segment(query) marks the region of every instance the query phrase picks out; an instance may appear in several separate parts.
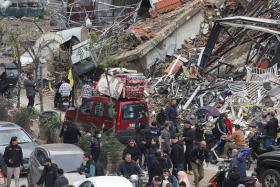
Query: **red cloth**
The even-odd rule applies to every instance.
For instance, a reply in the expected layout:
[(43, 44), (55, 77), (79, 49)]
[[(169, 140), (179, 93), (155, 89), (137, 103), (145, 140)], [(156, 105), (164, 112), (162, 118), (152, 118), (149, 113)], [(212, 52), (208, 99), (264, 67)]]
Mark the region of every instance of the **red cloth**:
[(228, 117), (226, 120), (225, 118), (225, 122), (227, 129), (228, 133), (231, 134), (232, 134), (232, 123), (230, 119)]

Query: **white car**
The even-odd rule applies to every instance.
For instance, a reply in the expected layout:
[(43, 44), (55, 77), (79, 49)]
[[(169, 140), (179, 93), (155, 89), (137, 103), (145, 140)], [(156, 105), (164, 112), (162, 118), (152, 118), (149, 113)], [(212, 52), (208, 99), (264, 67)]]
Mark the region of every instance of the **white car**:
[(88, 178), (84, 180), (77, 182), (73, 183), (73, 186), (76, 187), (133, 187), (132, 183), (127, 179), (123, 177), (119, 176), (101, 176), (99, 177), (94, 177)]

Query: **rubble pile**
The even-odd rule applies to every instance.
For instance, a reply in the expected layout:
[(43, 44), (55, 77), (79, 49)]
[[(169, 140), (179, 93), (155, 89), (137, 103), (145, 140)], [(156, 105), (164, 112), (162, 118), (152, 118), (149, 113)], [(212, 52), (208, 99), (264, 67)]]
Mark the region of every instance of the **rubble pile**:
[[(177, 50), (176, 54), (166, 60), (167, 67), (163, 74), (150, 78), (146, 86), (147, 98), (149, 104), (152, 111), (158, 112), (166, 103), (169, 99), (174, 98), (179, 102), (179, 117), (184, 117), (189, 116), (198, 109), (207, 106), (218, 108), (220, 112), (230, 111), (233, 119), (246, 121), (244, 114), (265, 107), (278, 108), (280, 95), (278, 91), (280, 90), (278, 75), (279, 49), (280, 43), (279, 36), (279, 2), (275, 1), (262, 1), (256, 0), (244, 5), (238, 4), (233, 1), (226, 1), (221, 8), (217, 9), (210, 7), (205, 7), (205, 20), (202, 24), (200, 34), (191, 38), (187, 38), (181, 49)], [(226, 16), (224, 12), (230, 13)]]

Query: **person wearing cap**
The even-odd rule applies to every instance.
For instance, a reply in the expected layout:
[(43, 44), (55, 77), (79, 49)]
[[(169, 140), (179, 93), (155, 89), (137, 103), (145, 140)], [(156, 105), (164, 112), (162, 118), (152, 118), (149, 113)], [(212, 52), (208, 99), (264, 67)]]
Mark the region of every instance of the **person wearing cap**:
[(82, 88), (81, 94), (82, 102), (82, 106), (86, 106), (88, 102), (89, 103), (90, 102), (90, 98), (94, 95), (94, 90), (92, 86), (90, 85), (92, 81), (90, 80), (84, 80), (83, 83), (84, 84)]
[(43, 162), (44, 168), (42, 172), (41, 176), (35, 186), (36, 187), (38, 187), (42, 185), (45, 187), (54, 187), (55, 182), (58, 176), (58, 169), (56, 164), (53, 164), (50, 158), (46, 158)]
[(138, 162), (139, 162), (140, 154), (140, 152), (136, 143), (134, 139), (130, 139), (128, 142), (128, 144), (124, 150), (123, 151), (123, 160), (125, 155), (127, 154), (125, 153), (130, 153), (133, 161)]
[(63, 187), (68, 186), (69, 182), (67, 178), (64, 176), (64, 172), (63, 169), (59, 168), (58, 171), (58, 176), (56, 180), (55, 179), (54, 187)]
[(227, 142), (225, 143), (224, 148), (223, 155), (220, 157), (226, 158), (227, 156), (228, 150), (230, 149), (234, 149), (241, 148), (245, 146), (245, 137), (243, 131), (241, 129), (240, 125), (235, 125), (235, 131), (231, 134), (233, 135), (228, 136), (226, 139)]
[(194, 128), (192, 128), (192, 125), (190, 121), (186, 119), (182, 122), (184, 122), (183, 137), (184, 137), (186, 149), (185, 150), (185, 171), (186, 171), (190, 174), (192, 174), (192, 170), (190, 162), (190, 153), (192, 150), (194, 146), (194, 144), (195, 136), (196, 132)]
[(23, 165), (23, 155), (22, 148), (18, 145), (18, 141), (17, 137), (12, 137), (10, 141), (10, 143), (5, 149), (3, 157), (5, 162), (7, 166), (7, 186), (10, 187), (11, 183), (11, 179), (14, 174), (15, 183), (15, 187), (19, 187), (19, 181), (20, 169)]

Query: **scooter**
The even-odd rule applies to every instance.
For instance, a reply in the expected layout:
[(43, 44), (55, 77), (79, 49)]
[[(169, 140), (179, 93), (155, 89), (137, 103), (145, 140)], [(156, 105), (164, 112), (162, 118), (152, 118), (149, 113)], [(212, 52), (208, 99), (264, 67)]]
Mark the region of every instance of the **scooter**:
[(265, 135), (257, 134), (256, 134), (251, 138), (250, 138), (249, 142), (249, 146), (252, 150), (252, 158), (253, 160), (257, 160), (258, 156), (264, 153), (274, 151), (280, 151), (280, 145), (273, 145), (267, 148), (264, 147), (264, 140), (266, 137)]
[(255, 187), (256, 185), (257, 179), (255, 176), (249, 177), (244, 177), (244, 178), (239, 180), (238, 182), (234, 181), (230, 182), (225, 180), (227, 180), (228, 163), (231, 161), (229, 159), (225, 159), (219, 167), (218, 166), (219, 171), (210, 179), (208, 183), (208, 187), (224, 187), (228, 185), (225, 183), (230, 183), (232, 186), (233, 182), (237, 182), (236, 183), (237, 184), (233, 186), (235, 187), (238, 187), (242, 185), (248, 187)]
[[(216, 151), (216, 150), (221, 144), (224, 137), (222, 136), (220, 140), (218, 140), (216, 144), (210, 149), (210, 155), (209, 157), (210, 163), (215, 165), (216, 164), (219, 162), (223, 162), (227, 159), (221, 158), (219, 157)], [(246, 169), (250, 169), (252, 163), (251, 160), (251, 149), (249, 148), (240, 148), (239, 151), (239, 157), (245, 158), (246, 164)], [(228, 152), (228, 157), (230, 158), (231, 156)]]

